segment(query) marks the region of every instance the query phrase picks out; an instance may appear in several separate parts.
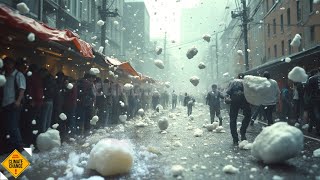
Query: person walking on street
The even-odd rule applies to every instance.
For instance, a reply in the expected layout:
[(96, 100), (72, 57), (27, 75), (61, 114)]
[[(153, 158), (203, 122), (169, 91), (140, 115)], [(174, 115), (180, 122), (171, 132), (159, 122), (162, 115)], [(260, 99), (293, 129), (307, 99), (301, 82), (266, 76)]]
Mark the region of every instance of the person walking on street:
[(268, 126), (272, 125), (274, 122), (272, 115), (273, 112), (275, 108), (277, 103), (278, 103), (280, 95), (280, 90), (277, 82), (274, 80), (270, 78), (270, 73), (267, 71), (266, 70), (263, 74), (264, 77), (271, 83), (270, 92), (267, 94), (265, 94), (265, 98), (267, 101), (263, 104), (264, 108), (264, 110), (267, 120)]
[(177, 104), (177, 95), (173, 89), (172, 96), (172, 109), (175, 109)]
[(229, 114), (230, 118), (230, 129), (233, 140), (233, 145), (238, 145), (239, 137), (238, 139), (237, 126), (237, 120), (239, 109), (243, 110), (244, 119), (242, 121), (241, 127), (240, 129), (241, 141), (246, 140), (246, 131), (250, 122), (251, 112), (250, 105), (245, 98), (244, 94), (243, 81), (244, 74), (240, 73), (238, 76), (238, 79), (235, 79), (230, 83), (228, 88), (226, 92), (229, 97), (230, 95), (230, 110)]
[(221, 127), (222, 123), (222, 118), (220, 112), (221, 109), (220, 104), (220, 99), (224, 99), (224, 97), (221, 92), (217, 90), (217, 86), (218, 85), (214, 84), (212, 86), (212, 91), (207, 94), (206, 99), (206, 105), (209, 105), (210, 115), (211, 123), (215, 122), (214, 121), (215, 115), (219, 118), (219, 124)]

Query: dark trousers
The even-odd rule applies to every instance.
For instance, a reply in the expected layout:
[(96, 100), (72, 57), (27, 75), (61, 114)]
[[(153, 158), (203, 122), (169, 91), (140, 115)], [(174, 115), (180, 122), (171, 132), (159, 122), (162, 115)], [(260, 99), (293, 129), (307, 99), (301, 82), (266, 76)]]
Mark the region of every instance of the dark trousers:
[(51, 127), (51, 121), (53, 113), (52, 114), (53, 110), (53, 101), (51, 100), (47, 100), (49, 101), (45, 101), (42, 107), (41, 112), (40, 119), (41, 121), (40, 126), (40, 130), (39, 128), (40, 133), (46, 132), (49, 127)]
[(290, 107), (291, 107), (290, 103), (288, 103), (284, 101), (282, 102), (282, 106), (281, 117), (282, 121), (288, 121), (290, 113)]
[(252, 119), (255, 120), (256, 120), (258, 116), (260, 116), (260, 120), (262, 115), (266, 120), (265, 114), (263, 110), (264, 107), (265, 106), (261, 105), (257, 107), (254, 112), (252, 116)]
[(192, 113), (192, 105), (187, 105), (187, 113), (189, 117)]
[[(237, 120), (239, 109), (242, 109), (243, 111), (244, 119), (242, 120), (242, 124), (240, 130), (241, 137), (244, 138), (246, 133), (247, 128), (250, 122), (251, 112), (250, 105), (246, 102), (232, 102), (230, 106), (230, 111), (229, 116), (230, 114), (230, 129), (233, 140), (235, 142), (239, 141), (237, 130)], [(242, 140), (244, 140), (243, 138)]]
[(315, 126), (316, 128), (317, 133), (320, 133), (320, 102), (317, 103), (313, 105), (311, 110), (310, 111), (310, 117), (309, 126), (310, 128)]
[(3, 145), (6, 147), (0, 147), (4, 149), (0, 149), (0, 154), (4, 153), (5, 152), (10, 152), (14, 150), (15, 149), (22, 150), (23, 146), (23, 143), (21, 134), (20, 129), (20, 118), (21, 108), (17, 108), (14, 104), (10, 104), (10, 105), (3, 107), (2, 111), (1, 132), (1, 139), (3, 139), (5, 143)]
[(80, 129), (79, 131), (82, 135), (83, 133), (88, 134), (90, 131), (90, 126), (91, 128), (90, 121), (93, 116), (93, 107), (91, 106), (78, 106), (77, 109), (77, 113), (78, 117), (77, 118), (79, 129)]
[(264, 106), (264, 110), (267, 120), (268, 126), (272, 125), (274, 122), (272, 115), (273, 111), (275, 107), (275, 105), (267, 105), (269, 106)]
[(214, 121), (214, 119), (216, 115), (219, 119), (219, 124), (221, 127), (222, 123), (222, 119), (220, 111), (220, 107), (218, 107), (210, 106), (210, 113), (211, 125)]

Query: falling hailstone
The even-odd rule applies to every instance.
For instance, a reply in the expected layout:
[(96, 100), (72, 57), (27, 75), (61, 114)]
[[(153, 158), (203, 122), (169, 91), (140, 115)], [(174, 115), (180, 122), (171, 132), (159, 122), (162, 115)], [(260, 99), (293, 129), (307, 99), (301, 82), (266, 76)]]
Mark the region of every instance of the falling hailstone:
[(52, 126), (53, 129), (57, 129), (59, 125), (58, 123), (54, 124)]
[(23, 3), (18, 3), (17, 5), (17, 9), (20, 13), (21, 14), (25, 14), (29, 13), (30, 10), (26, 4), (22, 2)]
[(62, 113), (59, 115), (59, 118), (64, 121), (65, 120), (67, 120), (67, 118), (66, 114)]
[(299, 47), (301, 43), (301, 38), (300, 34), (296, 34), (291, 43), (289, 44), (294, 47)]
[(155, 49), (157, 55), (160, 55), (162, 52), (162, 48), (160, 47), (156, 47), (156, 51)]
[(35, 34), (33, 33), (29, 33), (27, 37), (28, 41), (33, 42), (35, 41)]
[(165, 86), (168, 88), (170, 88), (170, 82), (165, 82)]
[(194, 47), (188, 50), (186, 55), (188, 59), (192, 59), (196, 54), (197, 56), (198, 51), (196, 47)]
[(198, 85), (200, 80), (197, 76), (194, 76), (190, 78), (190, 82), (195, 86), (197, 86)]
[(97, 25), (100, 26), (102, 26), (106, 23), (102, 20), (98, 20), (100, 21), (97, 21)]
[(73, 88), (73, 84), (72, 83), (68, 83), (67, 88), (67, 89), (71, 90)]
[(99, 117), (97, 116), (93, 116), (91, 120), (90, 121), (91, 126), (92, 125), (97, 125), (95, 124), (99, 121)]
[(0, 87), (4, 86), (6, 82), (6, 79), (4, 75), (0, 75)]
[(102, 47), (101, 45), (98, 50), (98, 52), (102, 54), (104, 49), (103, 45)]
[(114, 23), (115, 25), (119, 25), (119, 22), (115, 20)]
[(204, 36), (203, 34), (203, 39), (208, 42), (210, 42), (211, 36), (209, 34), (205, 34)]
[(155, 60), (154, 63), (159, 69), (164, 69), (164, 65), (163, 61), (159, 60)]
[(28, 77), (32, 76), (32, 72), (30, 71), (28, 71), (27, 74)]
[(243, 51), (241, 50), (237, 50), (238, 55), (243, 55)]
[(308, 78), (308, 75), (307, 75), (305, 70), (302, 68), (298, 66), (294, 67), (290, 72), (289, 71), (288, 78), (294, 82), (306, 82)]
[(135, 87), (130, 83), (126, 83), (124, 86), (124, 90), (129, 91)]
[(204, 63), (202, 62), (200, 62), (198, 66), (199, 69), (204, 69), (206, 67)]
[(98, 75), (100, 72), (101, 71), (97, 68), (91, 68), (89, 72), (89, 74), (94, 75)]

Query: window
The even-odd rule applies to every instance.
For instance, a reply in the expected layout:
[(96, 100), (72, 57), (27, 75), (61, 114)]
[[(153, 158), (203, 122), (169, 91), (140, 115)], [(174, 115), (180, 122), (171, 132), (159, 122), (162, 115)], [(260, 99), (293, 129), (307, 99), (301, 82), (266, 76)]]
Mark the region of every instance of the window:
[(276, 34), (276, 19), (273, 19), (273, 34)]
[(267, 24), (267, 29), (268, 37), (270, 37), (270, 24)]
[(310, 10), (309, 8), (310, 12), (313, 12), (313, 1), (315, 0), (309, 0), (309, 2), (310, 8), (309, 6)]
[(281, 28), (281, 32), (284, 32), (284, 28), (283, 19), (283, 14), (281, 14), (280, 18)]
[(269, 47), (268, 50), (268, 58), (271, 58), (271, 51)]
[(296, 6), (297, 10), (297, 20), (298, 22), (301, 21), (301, 5), (299, 0), (295, 2), (297, 3), (296, 4), (297, 8)]
[(313, 42), (315, 41), (315, 26), (311, 26), (310, 29), (310, 41)]
[(284, 56), (285, 54), (284, 43), (284, 39), (281, 43), (281, 50), (282, 54), (280, 55)]
[(292, 48), (290, 44), (291, 44), (291, 40), (292, 39), (288, 40), (288, 54), (289, 56), (292, 52)]
[(276, 59), (277, 55), (277, 45), (274, 45), (274, 56)]
[(288, 8), (287, 11), (287, 25), (290, 25), (291, 23), (291, 17), (290, 8)]

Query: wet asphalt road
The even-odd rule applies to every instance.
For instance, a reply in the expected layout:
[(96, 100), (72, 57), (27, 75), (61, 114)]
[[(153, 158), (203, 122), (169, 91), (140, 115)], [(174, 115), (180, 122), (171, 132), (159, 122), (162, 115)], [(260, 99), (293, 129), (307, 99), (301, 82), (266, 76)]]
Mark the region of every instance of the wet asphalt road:
[[(202, 127), (209, 118), (208, 107), (203, 105), (197, 105), (194, 109), (193, 116), (193, 120), (186, 116), (186, 110), (183, 106), (173, 110), (165, 110), (157, 114), (146, 113), (150, 116), (146, 127), (136, 127), (133, 120), (124, 126), (124, 130), (119, 126), (95, 131), (91, 136), (86, 138), (76, 137), (75, 141), (64, 142), (61, 148), (45, 153), (36, 153), (32, 158), (31, 167), (21, 177), (33, 180), (41, 180), (50, 177), (56, 178), (61, 177), (68, 179), (68, 173), (73, 170), (66, 162), (71, 151), (81, 156), (78, 165), (80, 167), (85, 167), (86, 161), (91, 150), (91, 146), (103, 138), (109, 137), (129, 140), (133, 145), (135, 150), (134, 165), (130, 174), (112, 177), (105, 177), (105, 179), (177, 179), (172, 176), (170, 169), (174, 165), (182, 165), (185, 169), (182, 176), (178, 179), (243, 179), (253, 179), (270, 180), (276, 175), (288, 179), (315, 179), (316, 176), (320, 176), (320, 158), (312, 157), (312, 153), (315, 149), (320, 148), (320, 142), (305, 138), (305, 144), (304, 151), (298, 157), (291, 159), (284, 164), (267, 166), (255, 160), (251, 155), (250, 150), (241, 150), (237, 147), (233, 146), (231, 136), (229, 131), (228, 116), (226, 111), (221, 111), (224, 119), (223, 124), (226, 132), (222, 133), (210, 132)], [(247, 133), (248, 142), (252, 142), (261, 130), (261, 124), (256, 124), (253, 126), (249, 126)], [(161, 133), (155, 122), (163, 116), (168, 117), (170, 125), (165, 134)], [(95, 171), (84, 169), (84, 173), (79, 175), (73, 174), (69, 179), (76, 179), (87, 178), (94, 175), (99, 175)], [(225, 174), (222, 170), (224, 166), (230, 164), (240, 169), (238, 174)], [(193, 134), (194, 128), (199, 128), (203, 130), (203, 136), (196, 138)], [(252, 171), (251, 168), (256, 168), (256, 171)], [(241, 116), (239, 120), (241, 123)]]

